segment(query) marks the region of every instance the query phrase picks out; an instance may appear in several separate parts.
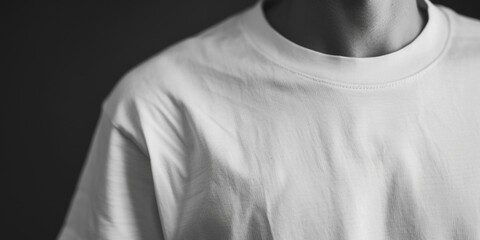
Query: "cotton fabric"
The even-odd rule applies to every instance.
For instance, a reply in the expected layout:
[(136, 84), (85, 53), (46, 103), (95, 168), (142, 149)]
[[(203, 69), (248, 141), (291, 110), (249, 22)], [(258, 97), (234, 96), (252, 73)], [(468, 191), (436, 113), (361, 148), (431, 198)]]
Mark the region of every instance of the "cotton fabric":
[(295, 240), (319, 239), (380, 240), (390, 239), (467, 240), (480, 239), (480, 21), (462, 15), (447, 7), (426, 1), (419, 3), (428, 11), (428, 22), (420, 34), (412, 43), (393, 53), (371, 58), (357, 58), (324, 54), (297, 45), (276, 32), (267, 22), (260, 2), (193, 36), (171, 46), (133, 68), (117, 84), (103, 102), (99, 119), (77, 188), (58, 240), (109, 239), (224, 240), (256, 239)]

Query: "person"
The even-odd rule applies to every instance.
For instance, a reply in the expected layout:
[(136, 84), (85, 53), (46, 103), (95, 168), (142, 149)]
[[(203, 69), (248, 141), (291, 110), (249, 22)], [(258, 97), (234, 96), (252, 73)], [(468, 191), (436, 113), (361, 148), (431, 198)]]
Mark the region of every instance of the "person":
[(262, 0), (193, 36), (177, 42), (134, 67), (124, 75), (102, 103), (102, 109), (82, 174), (58, 239), (154, 239), (181, 240), (273, 239), (277, 240), (336, 239), (480, 239), (480, 20), (462, 15), (448, 7), (425, 0), (283, 0), (279, 1)]

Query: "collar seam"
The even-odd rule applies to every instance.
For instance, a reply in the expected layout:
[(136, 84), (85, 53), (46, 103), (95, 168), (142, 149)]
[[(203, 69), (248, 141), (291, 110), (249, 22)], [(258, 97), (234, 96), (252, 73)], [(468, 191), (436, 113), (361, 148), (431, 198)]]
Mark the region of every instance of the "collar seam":
[[(412, 81), (432, 68), (442, 59), (451, 42), (452, 25), (450, 17), (442, 7), (434, 6), (441, 12), (447, 23), (446, 35), (442, 47), (436, 56), (427, 64), (422, 68), (415, 72), (407, 76), (387, 82), (381, 83), (358, 84), (352, 83), (346, 83), (302, 72), (295, 68), (281, 63), (266, 52), (260, 49), (258, 45), (252, 40), (249, 31), (246, 30), (245, 21), (246, 14), (242, 15), (239, 24), (241, 35), (251, 47), (254, 50), (270, 62), (283, 69), (307, 79), (312, 80), (318, 83), (340, 88), (358, 90), (371, 90), (387, 88), (391, 88), (401, 84), (405, 84), (408, 82)], [(263, 0), (259, 0), (260, 4)], [(254, 9), (250, 9), (252, 12)]]

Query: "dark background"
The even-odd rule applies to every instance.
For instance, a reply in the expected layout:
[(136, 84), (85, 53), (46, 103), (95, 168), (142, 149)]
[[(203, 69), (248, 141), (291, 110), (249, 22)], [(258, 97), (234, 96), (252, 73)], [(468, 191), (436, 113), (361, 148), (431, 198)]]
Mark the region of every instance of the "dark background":
[[(0, 52), (2, 63), (2, 112), (1, 177), (6, 186), (1, 192), (1, 215), (2, 221), (2, 239), (54, 239), (61, 226), (83, 165), (100, 111), (101, 102), (123, 74), (142, 61), (177, 41), (197, 33), (209, 26), (253, 4), (256, 0), (185, 0), (129, 1), (19, 1), (8, 4), (1, 3), (2, 46), (4, 50)], [(432, 2), (448, 6), (464, 15), (480, 18), (480, 12), (473, 0), (432, 0)]]

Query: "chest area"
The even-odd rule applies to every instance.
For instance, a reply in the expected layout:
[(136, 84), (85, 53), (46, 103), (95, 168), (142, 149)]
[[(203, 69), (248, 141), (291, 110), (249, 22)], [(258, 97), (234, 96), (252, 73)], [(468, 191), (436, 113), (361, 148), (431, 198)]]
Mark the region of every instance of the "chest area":
[(455, 232), (473, 236), (480, 223), (480, 193), (480, 136), (479, 113), (452, 102), (448, 105), (434, 104), (401, 104), (394, 102), (367, 104), (336, 104), (326, 103), (308, 107), (298, 103), (289, 105), (284, 102), (277, 102), (283, 104), (230, 106), (215, 112), (195, 112), (195, 123), (199, 138), (195, 163), (202, 174), (197, 175), (195, 182), (202, 182), (195, 187), (200, 197), (191, 204), (191, 223), (185, 233), (202, 232), (209, 240), (221, 235), (226, 239), (233, 234), (238, 234), (239, 239), (253, 239), (247, 235), (264, 236), (258, 239), (297, 239), (300, 235), (303, 239), (322, 236), (335, 238), (341, 235), (363, 236), (367, 239), (385, 239), (385, 236), (406, 238), (426, 236), (439, 238)]

